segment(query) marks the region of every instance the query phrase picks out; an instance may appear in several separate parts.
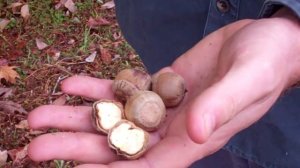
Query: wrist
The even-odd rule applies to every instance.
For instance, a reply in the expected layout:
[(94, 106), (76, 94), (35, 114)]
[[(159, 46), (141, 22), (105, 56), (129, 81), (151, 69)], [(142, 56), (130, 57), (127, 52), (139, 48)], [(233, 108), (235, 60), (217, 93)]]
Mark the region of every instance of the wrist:
[(284, 7), (277, 12), (270, 18), (269, 19), (275, 21), (273, 22), (277, 24), (275, 25), (279, 25), (282, 30), (283, 31), (280, 32), (284, 34), (283, 39), (284, 42), (286, 47), (282, 48), (287, 50), (286, 55), (283, 55), (287, 61), (290, 71), (289, 69), (288, 79), (286, 87), (289, 87), (300, 81), (300, 37), (300, 21), (298, 17), (290, 10), (289, 9)]

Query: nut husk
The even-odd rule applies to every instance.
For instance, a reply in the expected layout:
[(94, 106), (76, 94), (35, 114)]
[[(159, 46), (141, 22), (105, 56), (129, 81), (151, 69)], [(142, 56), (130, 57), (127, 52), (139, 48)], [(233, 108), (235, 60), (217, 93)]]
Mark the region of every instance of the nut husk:
[(166, 72), (156, 75), (154, 75), (152, 81), (152, 91), (156, 92), (162, 99), (166, 107), (174, 107), (178, 105), (183, 99), (186, 91), (184, 79), (179, 75), (175, 73), (171, 72)]
[(149, 144), (149, 134), (145, 131), (142, 129), (138, 127), (133, 123), (129, 121), (125, 120), (121, 120), (109, 131), (108, 136), (108, 141), (110, 148), (114, 149), (117, 153), (117, 155), (123, 156), (124, 157), (128, 159), (136, 159), (143, 155), (146, 151), (147, 148)]
[(96, 130), (102, 133), (107, 134), (112, 127), (118, 122), (124, 118), (124, 113), (123, 106), (121, 103), (111, 100), (110, 100), (105, 99), (101, 100), (94, 102), (93, 106), (92, 117), (92, 123)]
[(141, 70), (137, 69), (125, 69), (121, 71), (116, 75), (115, 80), (125, 80), (131, 83), (137, 87), (138, 89), (143, 90), (148, 90), (150, 89), (151, 81), (151, 76), (147, 73)]
[(147, 131), (153, 131), (157, 130), (157, 129), (164, 120), (166, 116), (166, 108), (161, 98), (155, 92), (149, 91), (138, 91), (132, 96), (128, 99), (126, 104), (125, 105), (125, 118), (134, 123), (139, 127)]

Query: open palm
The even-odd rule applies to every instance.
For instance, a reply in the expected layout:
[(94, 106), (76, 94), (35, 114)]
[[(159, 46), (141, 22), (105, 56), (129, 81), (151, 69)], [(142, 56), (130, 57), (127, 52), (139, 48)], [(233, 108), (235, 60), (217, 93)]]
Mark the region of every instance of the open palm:
[[(149, 167), (153, 168), (168, 167), (186, 167), (195, 161), (204, 157), (218, 150), (234, 135), (241, 130), (249, 126), (263, 116), (275, 101), (283, 90), (292, 83), (291, 74), (294, 68), (286, 62), (294, 61), (281, 57), (286, 54), (279, 47), (289, 47), (281, 37), (274, 35), (283, 30), (277, 27), (269, 28), (275, 23), (270, 20), (253, 21), (249, 20), (243, 20), (227, 26), (209, 35), (190, 50), (176, 60), (172, 65), (160, 71), (174, 71), (183, 76), (186, 82), (188, 91), (182, 103), (178, 107), (168, 110), (167, 120), (160, 130), (151, 135), (151, 148), (141, 159), (130, 161), (120, 160), (108, 147), (106, 137), (96, 133), (92, 126), (90, 117), (91, 107), (49, 106), (40, 107), (31, 112), (28, 120), (31, 127), (37, 129), (52, 127), (75, 132), (65, 132), (43, 135), (33, 140), (29, 147), (29, 154), (32, 159), (38, 161), (55, 159), (74, 160), (86, 163), (78, 167), (110, 167), (114, 168), (131, 167)], [(104, 98), (113, 98), (110, 87), (111, 81), (79, 76), (74, 76), (62, 82), (62, 90), (66, 93), (99, 99)]]

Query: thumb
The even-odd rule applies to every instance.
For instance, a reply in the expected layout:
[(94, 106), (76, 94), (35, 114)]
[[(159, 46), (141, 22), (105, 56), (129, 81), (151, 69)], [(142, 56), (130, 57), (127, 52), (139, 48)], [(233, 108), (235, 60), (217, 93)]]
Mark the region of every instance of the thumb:
[(268, 66), (258, 66), (253, 64), (251, 65), (239, 66), (231, 68), (228, 72), (222, 79), (206, 90), (200, 95), (193, 100), (188, 110), (187, 120), (187, 130), (192, 140), (197, 143), (204, 143), (215, 130), (231, 120), (234, 117), (246, 108), (250, 106), (266, 100), (274, 91), (277, 87), (278, 83), (274, 76), (266, 72), (271, 72), (273, 69)]

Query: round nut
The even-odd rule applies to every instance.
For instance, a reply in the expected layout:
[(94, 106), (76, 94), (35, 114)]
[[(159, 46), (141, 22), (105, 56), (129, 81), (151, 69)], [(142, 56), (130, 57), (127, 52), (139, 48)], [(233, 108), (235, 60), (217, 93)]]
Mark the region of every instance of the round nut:
[(124, 118), (124, 114), (123, 105), (120, 103), (115, 101), (103, 99), (104, 100), (101, 100), (94, 102), (93, 106), (92, 117), (93, 126), (94, 126), (96, 130), (102, 133), (107, 134), (110, 129), (118, 122)]
[(117, 99), (123, 102), (127, 102), (125, 101), (136, 92), (139, 90), (136, 86), (129, 82), (125, 80), (114, 80), (113, 84), (112, 85), (112, 89), (114, 94)]
[(151, 91), (138, 91), (132, 96), (128, 99), (126, 104), (125, 105), (125, 118), (134, 123), (139, 127), (147, 131), (155, 131), (160, 125), (164, 120), (166, 116), (166, 108), (161, 98), (155, 93)]
[(149, 140), (149, 134), (145, 131), (142, 129), (135, 126), (132, 122), (125, 120), (121, 120), (109, 131), (108, 136), (108, 142), (110, 147), (116, 151), (118, 155), (123, 156), (128, 159), (136, 159), (143, 155), (145, 152), (148, 146)]
[(137, 69), (125, 69), (121, 71), (116, 75), (115, 80), (126, 80), (130, 82), (135, 85), (138, 89), (143, 90), (148, 90), (150, 89), (151, 81), (151, 76), (147, 73), (141, 70)]
[(152, 81), (152, 91), (156, 92), (162, 99), (166, 107), (173, 107), (178, 105), (182, 100), (184, 98), (185, 92), (186, 91), (184, 79), (179, 75), (175, 73), (171, 72), (165, 72), (165, 73), (154, 75)]

